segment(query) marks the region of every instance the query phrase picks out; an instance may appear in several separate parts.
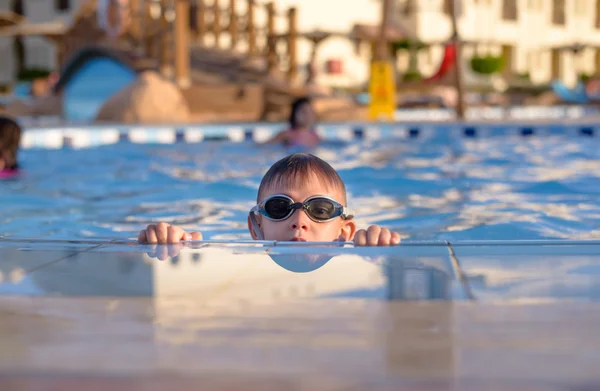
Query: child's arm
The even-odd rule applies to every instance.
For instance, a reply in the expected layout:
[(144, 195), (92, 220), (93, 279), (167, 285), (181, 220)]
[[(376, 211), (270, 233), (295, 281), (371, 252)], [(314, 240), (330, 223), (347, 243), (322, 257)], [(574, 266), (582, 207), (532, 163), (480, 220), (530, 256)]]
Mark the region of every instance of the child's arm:
[(384, 246), (395, 245), (399, 244), (401, 240), (399, 232), (392, 232), (386, 228), (382, 228), (376, 225), (372, 225), (366, 230), (362, 229), (357, 231), (354, 237), (354, 244), (358, 246)]
[(270, 139), (262, 143), (259, 144), (261, 145), (267, 144), (284, 143), (288, 138), (288, 131), (282, 131)]
[(192, 240), (202, 240), (202, 234), (198, 232), (187, 233), (180, 227), (170, 225), (163, 222), (161, 222), (155, 225), (151, 224), (145, 229), (139, 232), (138, 243), (157, 244), (177, 244), (185, 240), (187, 241)]

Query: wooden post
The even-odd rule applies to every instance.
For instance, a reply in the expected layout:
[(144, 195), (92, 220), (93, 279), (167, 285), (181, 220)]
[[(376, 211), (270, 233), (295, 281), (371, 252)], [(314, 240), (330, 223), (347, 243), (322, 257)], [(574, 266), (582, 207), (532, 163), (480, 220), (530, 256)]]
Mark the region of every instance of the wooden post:
[(254, 23), (254, 19), (255, 5), (254, 0), (248, 0), (247, 18), (248, 40), (248, 55), (253, 56), (256, 52), (256, 36)]
[(160, 48), (157, 49), (156, 40), (144, 33), (148, 30), (147, 29), (150, 24), (151, 16), (151, 2), (148, 0), (144, 0), (144, 4), (143, 11), (141, 14), (142, 18), (141, 26), (142, 32), (142, 43), (143, 41), (145, 55), (151, 57), (159, 57), (158, 53)]
[(221, 30), (221, 24), (220, 26), (221, 20), (220, 16), (221, 14), (220, 4), (219, 0), (214, 0), (213, 9), (213, 31), (215, 43), (215, 47), (219, 47), (220, 36)]
[(231, 49), (234, 50), (237, 44), (237, 40), (238, 28), (237, 23), (236, 4), (236, 0), (230, 0), (229, 19), (229, 29)]
[(200, 44), (204, 44), (204, 42), (207, 30), (206, 21), (206, 9), (205, 0), (197, 0), (197, 12), (196, 16), (197, 22), (197, 40)]
[(386, 35), (386, 31), (389, 24), (390, 8), (391, 4), (391, 0), (383, 0), (382, 5), (382, 9), (381, 22), (379, 28), (379, 34), (377, 43), (377, 47), (376, 51), (375, 56), (378, 61), (384, 61), (388, 60), (389, 54), (388, 44)]
[(276, 48), (275, 31), (275, 7), (273, 2), (270, 2), (266, 5), (267, 9), (267, 69), (269, 72), (275, 69), (277, 62)]
[(295, 80), (297, 73), (297, 56), (296, 49), (297, 27), (297, 10), (294, 6), (288, 10), (288, 40), (287, 44), (288, 48), (289, 63), (288, 76), (288, 80), (291, 84)]
[(133, 36), (137, 39), (141, 39), (141, 18), (142, 14), (140, 6), (140, 0), (129, 0), (129, 9), (131, 21), (130, 31)]
[(465, 111), (463, 93), (462, 70), (462, 44), (458, 33), (457, 10), (457, 0), (453, 0), (450, 9), (451, 13), (452, 27), (453, 31), (452, 38), (453, 43), (455, 46), (456, 57), (454, 70), (457, 93), (457, 108), (456, 106), (457, 119), (464, 120), (465, 116)]
[(191, 85), (190, 72), (190, 59), (189, 36), (190, 29), (189, 26), (189, 14), (190, 6), (188, 0), (176, 0), (175, 9), (175, 74), (177, 84), (182, 88), (187, 88)]
[[(172, 46), (173, 40), (173, 29), (166, 17), (166, 9), (167, 9), (169, 0), (161, 0), (160, 26), (161, 34), (158, 35), (159, 47), (159, 58), (161, 73), (168, 78), (173, 78), (173, 50)], [(174, 2), (178, 0), (170, 0)]]

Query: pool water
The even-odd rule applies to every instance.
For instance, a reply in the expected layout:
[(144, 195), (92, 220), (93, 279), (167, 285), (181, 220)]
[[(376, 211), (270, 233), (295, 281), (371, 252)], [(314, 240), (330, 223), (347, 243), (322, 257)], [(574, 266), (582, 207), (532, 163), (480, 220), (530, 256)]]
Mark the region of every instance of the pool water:
[[(327, 143), (312, 152), (328, 161), (337, 169), (347, 185), (350, 207), (356, 211), (358, 227), (379, 224), (401, 232), (403, 237), (416, 240), (543, 239), (600, 239), (600, 146), (597, 138), (548, 135), (544, 137), (505, 136), (476, 139), (463, 138), (436, 140), (391, 139)], [(250, 142), (237, 143), (209, 141), (201, 143), (152, 145), (123, 142), (103, 147), (78, 150), (66, 148), (56, 150), (24, 149), (19, 156), (25, 173), (19, 178), (0, 182), (0, 235), (17, 237), (74, 238), (132, 238), (149, 223), (163, 221), (203, 232), (205, 239), (249, 238), (245, 217), (254, 203), (259, 181), (270, 165), (291, 151), (279, 146), (260, 147)]]

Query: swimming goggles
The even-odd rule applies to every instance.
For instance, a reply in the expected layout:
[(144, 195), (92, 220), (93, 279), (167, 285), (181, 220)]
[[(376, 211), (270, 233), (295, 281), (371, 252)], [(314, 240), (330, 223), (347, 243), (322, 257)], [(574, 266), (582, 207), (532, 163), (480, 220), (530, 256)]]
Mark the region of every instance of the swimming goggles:
[(298, 209), (304, 209), (310, 219), (316, 222), (327, 222), (339, 217), (343, 219), (352, 219), (354, 216), (350, 210), (331, 198), (323, 196), (314, 196), (309, 198), (303, 202), (296, 202), (289, 196), (278, 194), (268, 197), (252, 208), (250, 213), (255, 215), (260, 214), (273, 221), (282, 221), (287, 219)]

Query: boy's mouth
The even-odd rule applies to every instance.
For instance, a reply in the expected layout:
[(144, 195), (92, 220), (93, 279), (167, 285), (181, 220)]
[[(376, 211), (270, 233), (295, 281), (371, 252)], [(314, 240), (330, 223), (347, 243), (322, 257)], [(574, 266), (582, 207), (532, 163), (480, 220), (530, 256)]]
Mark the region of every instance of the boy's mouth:
[(306, 242), (306, 239), (301, 238), (297, 237), (290, 239), (290, 241), (297, 242), (295, 241), (300, 242)]

